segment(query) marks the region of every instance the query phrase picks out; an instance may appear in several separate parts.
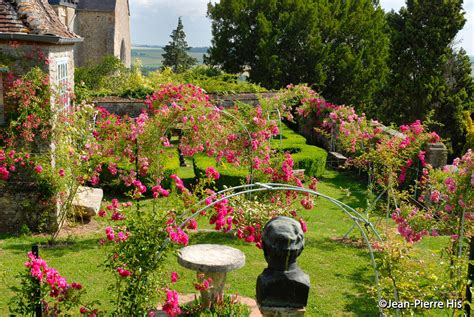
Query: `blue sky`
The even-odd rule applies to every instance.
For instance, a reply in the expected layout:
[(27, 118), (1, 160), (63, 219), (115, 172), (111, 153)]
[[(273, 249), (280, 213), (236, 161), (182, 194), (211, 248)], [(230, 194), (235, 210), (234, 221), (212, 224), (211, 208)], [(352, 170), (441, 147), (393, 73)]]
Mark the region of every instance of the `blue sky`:
[[(209, 46), (211, 38), (211, 25), (210, 21), (206, 16), (207, 6), (208, 0), (130, 0), (132, 41), (135, 44), (165, 45), (169, 42), (171, 31), (176, 28), (178, 17), (181, 16), (189, 45), (194, 47), (201, 46)], [(457, 45), (465, 48), (469, 55), (474, 55), (474, 0), (464, 0), (464, 8), (466, 15), (467, 22), (463, 30), (458, 34)], [(380, 0), (382, 7), (388, 11), (392, 9), (397, 10), (406, 2), (403, 0)]]

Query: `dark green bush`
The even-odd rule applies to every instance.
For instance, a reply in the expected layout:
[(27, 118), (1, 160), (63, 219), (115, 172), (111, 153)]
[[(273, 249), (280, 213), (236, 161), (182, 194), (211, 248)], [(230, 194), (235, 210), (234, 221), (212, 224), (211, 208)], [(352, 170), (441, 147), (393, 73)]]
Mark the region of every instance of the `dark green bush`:
[[(293, 131), (283, 124), (280, 132), (282, 137), (280, 142), (280, 135), (270, 141), (272, 148), (282, 153), (287, 152), (291, 154), (295, 164), (293, 169), (305, 169), (305, 175), (309, 176), (320, 177), (324, 172), (326, 163), (327, 155), (326, 151), (318, 147), (306, 144), (306, 139)], [(250, 173), (249, 169), (241, 168), (237, 168), (230, 164), (218, 166), (214, 159), (203, 155), (196, 155), (193, 162), (196, 178), (205, 177), (205, 169), (210, 166), (216, 168), (222, 176), (217, 182), (217, 186), (220, 190), (225, 186), (237, 186), (246, 182), (246, 178)]]
[(309, 176), (320, 177), (324, 173), (327, 157), (327, 152), (324, 150), (318, 147), (310, 145), (300, 145), (301, 151), (297, 153), (291, 154), (295, 164), (293, 169), (305, 169), (305, 175)]
[(217, 169), (220, 174), (220, 178), (216, 182), (216, 186), (218, 189), (222, 189), (226, 186), (229, 187), (238, 186), (246, 183), (246, 177), (250, 174), (250, 170), (246, 168), (241, 167), (241, 168), (236, 167), (230, 164), (217, 164), (214, 157), (209, 157), (205, 155), (195, 155), (193, 161), (193, 165), (195, 174), (197, 178), (201, 178), (205, 177), (205, 170), (209, 167), (213, 167)]
[[(119, 178), (119, 174), (112, 175), (108, 169), (108, 165), (104, 164), (100, 177), (101, 182), (100, 186), (106, 190), (115, 193), (124, 193), (129, 191), (132, 189), (130, 187), (126, 187), (124, 183)], [(179, 158), (176, 149), (169, 149), (166, 154), (167, 158), (164, 162), (163, 176), (162, 187), (169, 189), (171, 186), (171, 182), (170, 175), (177, 174), (180, 167), (179, 162)], [(135, 165), (127, 162), (121, 165), (118, 165), (118, 169), (128, 172), (133, 169), (135, 169)], [(155, 184), (156, 180), (147, 177), (139, 179), (147, 186), (148, 190)], [(148, 191), (147, 194), (151, 194), (151, 191)]]
[(305, 175), (319, 177), (324, 173), (327, 156), (327, 152), (321, 148), (311, 145), (307, 145), (304, 137), (296, 133), (285, 125), (282, 125), (282, 130), (281, 128), (282, 139), (278, 136), (271, 140), (272, 149), (273, 148), (280, 152), (290, 152), (295, 163), (294, 169), (305, 169)]

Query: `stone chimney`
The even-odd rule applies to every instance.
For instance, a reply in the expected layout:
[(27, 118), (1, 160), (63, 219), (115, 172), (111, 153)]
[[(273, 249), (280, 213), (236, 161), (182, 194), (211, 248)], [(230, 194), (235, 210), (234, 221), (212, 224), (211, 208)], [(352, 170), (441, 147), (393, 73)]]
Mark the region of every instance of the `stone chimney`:
[(79, 0), (48, 0), (49, 3), (53, 8), (59, 17), (60, 21), (67, 27), (69, 31), (74, 32), (75, 28), (75, 24), (76, 10)]

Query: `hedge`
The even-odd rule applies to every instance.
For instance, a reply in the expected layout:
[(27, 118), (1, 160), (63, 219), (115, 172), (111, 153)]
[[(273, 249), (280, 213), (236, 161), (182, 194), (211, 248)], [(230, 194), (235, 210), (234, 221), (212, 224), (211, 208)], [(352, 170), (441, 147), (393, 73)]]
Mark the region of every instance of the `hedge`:
[(302, 136), (296, 133), (285, 125), (282, 125), (281, 132), (282, 136), (281, 143), (279, 136), (278, 136), (271, 140), (272, 147), (278, 151), (291, 153), (293, 159), (295, 164), (293, 169), (305, 169), (305, 175), (319, 177), (324, 173), (327, 157), (327, 153), (325, 150), (315, 146), (306, 144), (306, 139)]
[(230, 187), (238, 186), (246, 183), (246, 178), (250, 173), (249, 169), (241, 167), (236, 167), (230, 164), (217, 164), (214, 157), (209, 157), (203, 154), (199, 154), (194, 156), (193, 163), (194, 171), (197, 178), (205, 177), (205, 170), (209, 167), (213, 167), (217, 169), (220, 174), (220, 178), (216, 182), (216, 187), (219, 189), (223, 189), (225, 186)]
[[(293, 131), (285, 125), (282, 125), (281, 132), (281, 142), (279, 135), (270, 141), (272, 147), (280, 152), (290, 152), (295, 164), (293, 169), (304, 169), (307, 176), (320, 177), (324, 172), (326, 163), (327, 155), (326, 151), (318, 147), (306, 144), (306, 139)], [(221, 166), (217, 166), (215, 159), (202, 155), (198, 155), (194, 157), (193, 163), (195, 174), (197, 178), (204, 177), (206, 168), (211, 166), (217, 169), (222, 176), (217, 182), (217, 187), (221, 190), (225, 185), (230, 186), (237, 186), (246, 182), (246, 178), (249, 174), (249, 170), (244, 168), (237, 168), (229, 164)]]
[[(177, 174), (180, 167), (179, 158), (176, 148), (170, 148), (172, 149), (166, 149), (166, 154), (162, 154), (168, 156), (163, 160), (164, 164), (163, 168), (164, 168), (163, 174), (164, 178), (161, 184), (164, 188), (171, 188), (171, 179), (168, 177), (173, 174)], [(128, 192), (132, 188), (126, 186), (119, 178), (118, 174), (112, 175), (108, 169), (108, 165), (104, 164), (100, 177), (101, 182), (100, 186), (109, 191), (116, 193), (123, 193)], [(128, 171), (135, 169), (135, 164), (128, 163), (118, 164), (117, 168), (121, 170)], [(155, 185), (155, 180), (148, 178), (139, 178), (147, 187), (151, 188), (150, 185)], [(147, 192), (148, 195), (152, 192)]]

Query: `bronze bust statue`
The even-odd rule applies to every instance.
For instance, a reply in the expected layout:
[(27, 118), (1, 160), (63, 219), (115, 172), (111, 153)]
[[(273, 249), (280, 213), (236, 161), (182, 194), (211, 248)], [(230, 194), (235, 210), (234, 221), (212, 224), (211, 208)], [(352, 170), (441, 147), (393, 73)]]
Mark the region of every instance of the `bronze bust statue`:
[(296, 262), (297, 257), (301, 254), (304, 248), (304, 234), (299, 222), (291, 218), (281, 216), (270, 220), (266, 225), (262, 237), (262, 245), (264, 253), (268, 266), (258, 277), (256, 291), (258, 306), (275, 307), (302, 308), (306, 306), (310, 287), (310, 278), (298, 266)]

